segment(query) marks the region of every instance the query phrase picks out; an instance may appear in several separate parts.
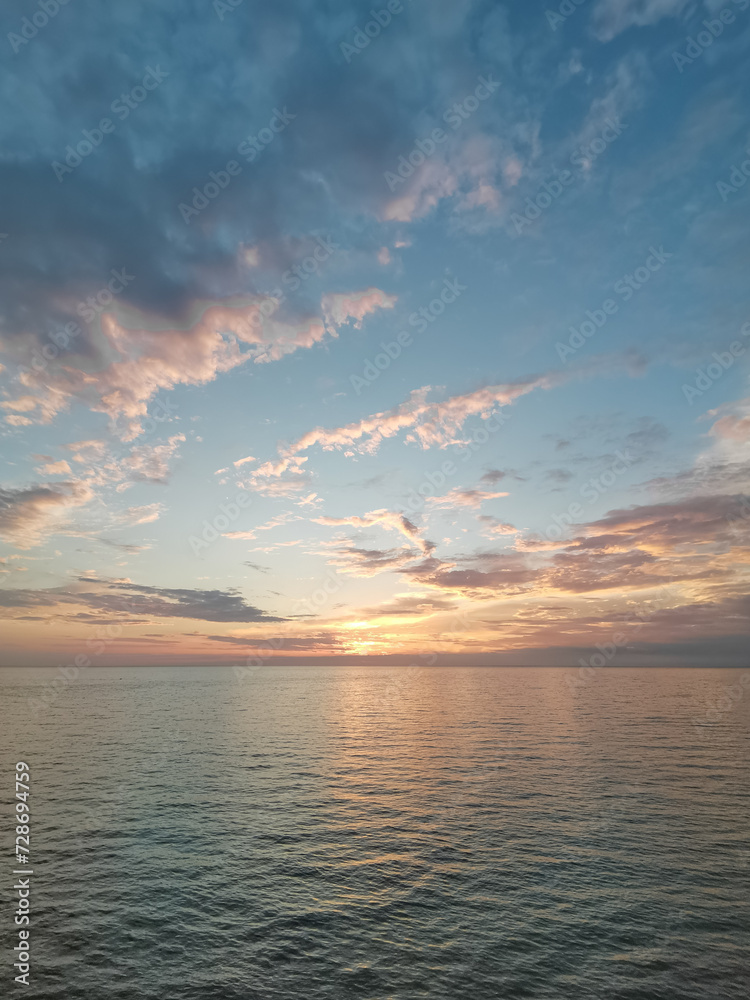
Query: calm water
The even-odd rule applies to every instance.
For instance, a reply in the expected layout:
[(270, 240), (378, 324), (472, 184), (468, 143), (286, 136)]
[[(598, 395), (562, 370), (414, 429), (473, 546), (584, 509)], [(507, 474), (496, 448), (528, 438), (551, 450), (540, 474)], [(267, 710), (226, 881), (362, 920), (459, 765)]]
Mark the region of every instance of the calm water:
[[(602, 669), (572, 691), (567, 670), (340, 667), (262, 669), (240, 684), (230, 669), (92, 669), (31, 721), (27, 704), (53, 676), (53, 671), (0, 671), (0, 723), (4, 800), (10, 803), (13, 764), (21, 758), (32, 767), (33, 986), (15, 987), (6, 945), (0, 994), (39, 998), (269, 1000), (560, 998), (747, 998), (749, 988), (750, 877), (748, 767), (750, 688), (740, 685), (741, 671)], [(11, 842), (3, 825), (2, 880), (10, 886)], [(3, 938), (12, 927), (10, 906), (3, 906)]]

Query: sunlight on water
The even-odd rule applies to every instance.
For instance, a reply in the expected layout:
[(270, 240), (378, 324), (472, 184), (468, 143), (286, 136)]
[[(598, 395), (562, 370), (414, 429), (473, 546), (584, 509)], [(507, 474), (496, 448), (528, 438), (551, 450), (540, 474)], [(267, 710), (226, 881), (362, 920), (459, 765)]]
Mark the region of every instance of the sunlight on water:
[(90, 671), (32, 718), (27, 704), (54, 675), (51, 671), (0, 671), (4, 775), (18, 759), (28, 760), (32, 774), (34, 984), (23, 995), (34, 998), (313, 998), (624, 998), (745, 998), (748, 987), (748, 729), (750, 694), (739, 671), (603, 669), (574, 684), (575, 672), (561, 669), (314, 667), (265, 668), (240, 684), (230, 669), (119, 669)]

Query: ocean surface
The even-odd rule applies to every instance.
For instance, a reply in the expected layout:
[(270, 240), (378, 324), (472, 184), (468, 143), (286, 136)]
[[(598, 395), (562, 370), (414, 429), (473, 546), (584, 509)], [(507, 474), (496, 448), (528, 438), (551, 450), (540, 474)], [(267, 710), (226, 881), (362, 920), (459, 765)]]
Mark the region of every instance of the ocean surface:
[(229, 668), (89, 669), (78, 680), (52, 685), (55, 670), (0, 670), (0, 779), (8, 822), (2, 824), (3, 942), (17, 943), (11, 910), (13, 781), (16, 760), (29, 763), (31, 774), (31, 987), (15, 985), (8, 943), (4, 947), (0, 996), (113, 1000), (274, 1000), (481, 1000), (485, 998), (745, 1000), (750, 993), (750, 691), (748, 671), (600, 668), (584, 678), (566, 669), (327, 667), (263, 667), (240, 682)]

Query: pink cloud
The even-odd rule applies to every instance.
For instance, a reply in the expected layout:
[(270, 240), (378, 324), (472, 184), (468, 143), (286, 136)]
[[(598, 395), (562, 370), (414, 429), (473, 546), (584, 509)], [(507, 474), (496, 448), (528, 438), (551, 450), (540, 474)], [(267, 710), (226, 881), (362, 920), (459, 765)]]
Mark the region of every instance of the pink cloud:
[(311, 519), (314, 523), (331, 526), (350, 526), (366, 528), (378, 524), (389, 530), (395, 530), (417, 544), (424, 554), (428, 554), (435, 549), (434, 543), (423, 540), (419, 537), (419, 528), (403, 514), (382, 509), (359, 516), (354, 515), (341, 518), (337, 518), (322, 516)]
[(132, 526), (156, 522), (165, 508), (162, 503), (153, 503), (151, 504), (131, 507), (125, 510), (121, 516), (121, 520), (125, 523)]
[(710, 433), (715, 437), (744, 443), (750, 440), (750, 417), (741, 417), (732, 415), (728, 415), (721, 418), (712, 425)]
[(538, 388), (549, 388), (554, 380), (547, 375), (513, 383), (486, 387), (439, 402), (428, 401), (427, 397), (431, 390), (430, 385), (414, 390), (406, 401), (389, 410), (376, 413), (359, 421), (333, 429), (316, 428), (306, 434), (284, 451), (281, 466), (293, 456), (317, 444), (324, 450), (345, 449), (371, 454), (376, 452), (383, 440), (393, 437), (402, 431), (407, 431), (405, 440), (426, 449), (433, 446), (443, 447), (462, 442), (458, 437), (467, 419), (472, 416), (479, 416), (486, 420), (498, 408), (509, 405), (516, 399)]
[(184, 433), (171, 436), (166, 443), (136, 447), (123, 461), (123, 466), (131, 479), (165, 483), (168, 479), (170, 468), (170, 461), (177, 452), (180, 444), (186, 441)]
[[(183, 326), (167, 329), (139, 313), (131, 316), (144, 325), (123, 325), (112, 313), (102, 315), (99, 354), (114, 359), (96, 372), (75, 367), (73, 354), (64, 365), (58, 362), (38, 371), (27, 370), (18, 377), (26, 393), (1, 405), (16, 412), (5, 420), (16, 427), (48, 422), (78, 399), (95, 411), (107, 414), (125, 442), (142, 434), (142, 420), (147, 416), (149, 403), (158, 393), (181, 385), (198, 385), (210, 382), (220, 374), (249, 361), (261, 364), (275, 361), (299, 349), (310, 349), (330, 334), (336, 335), (336, 328), (352, 319), (360, 327), (364, 316), (378, 308), (391, 308), (397, 299), (371, 287), (364, 292), (324, 296), (321, 307), (325, 320), (315, 317), (292, 324), (277, 317), (282, 301), (265, 296), (249, 296), (223, 303), (196, 303), (192, 317)], [(34, 413), (33, 418), (21, 417), (19, 413)]]
[(40, 545), (48, 535), (67, 527), (66, 515), (69, 510), (87, 504), (95, 495), (86, 483), (79, 481), (69, 481), (36, 486), (25, 489), (11, 490), (0, 489), (0, 536), (17, 548), (26, 549)]
[(482, 503), (489, 500), (508, 496), (509, 492), (488, 492), (476, 489), (467, 489), (455, 488), (442, 497), (427, 497), (425, 501), (437, 507), (458, 508), (465, 507), (478, 509)]
[(52, 461), (48, 462), (35, 470), (36, 472), (42, 475), (72, 475), (71, 469), (67, 461), (61, 460), (56, 462)]
[(324, 295), (321, 302), (324, 319), (328, 325), (336, 327), (343, 325), (353, 319), (355, 328), (361, 328), (364, 318), (379, 308), (392, 309), (397, 301), (397, 296), (389, 295), (377, 288), (371, 287), (363, 291), (355, 293), (335, 293)]

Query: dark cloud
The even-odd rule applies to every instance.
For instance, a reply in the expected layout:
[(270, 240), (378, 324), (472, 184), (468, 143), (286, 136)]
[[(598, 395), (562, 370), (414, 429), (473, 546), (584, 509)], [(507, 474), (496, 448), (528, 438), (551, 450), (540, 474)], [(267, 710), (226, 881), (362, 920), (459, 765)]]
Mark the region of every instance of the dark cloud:
[(352, 544), (340, 544), (331, 550), (328, 560), (330, 564), (335, 566), (343, 572), (353, 576), (368, 577), (403, 566), (419, 557), (420, 553), (416, 550), (407, 547), (387, 549), (365, 549)]
[(482, 475), (480, 482), (489, 484), (490, 485), (494, 485), (504, 479), (508, 474), (508, 472), (497, 469), (491, 469)]
[(750, 502), (744, 505), (741, 495), (687, 498), (674, 503), (635, 506), (626, 510), (612, 510), (603, 519), (579, 526), (573, 539), (531, 547), (519, 541), (519, 551), (481, 551), (446, 562), (433, 558), (397, 570), (423, 585), (479, 597), (492, 593), (520, 594), (535, 588), (549, 588), (573, 594), (655, 587), (677, 582), (702, 581), (712, 583), (722, 580), (729, 586), (738, 586), (740, 581), (730, 581), (723, 558), (740, 539), (750, 540)]
[(249, 561), (245, 561), (244, 565), (250, 568), (262, 573), (266, 573), (270, 572), (270, 567), (265, 566)]
[(575, 476), (571, 471), (561, 468), (549, 469), (545, 474), (545, 479), (546, 479), (559, 485), (563, 485), (570, 481)]
[[(734, 526), (742, 523), (743, 500), (742, 496), (715, 495), (683, 499), (676, 502), (637, 506), (627, 509), (610, 511), (606, 516), (590, 526), (587, 533), (595, 536), (599, 534), (614, 533), (623, 541), (629, 541), (635, 544), (642, 542), (671, 546), (686, 544), (697, 546), (712, 543), (729, 546), (735, 537)], [(750, 517), (744, 521), (746, 533), (750, 535)]]
[(266, 615), (262, 610), (247, 604), (242, 596), (235, 590), (219, 591), (149, 587), (125, 582), (105, 581), (81, 577), (77, 583), (90, 589), (57, 588), (46, 590), (0, 590), (0, 606), (8, 608), (20, 607), (82, 605), (107, 614), (118, 613), (128, 615), (136, 614), (148, 618), (178, 618), (230, 623), (279, 622), (286, 619)]
[[(39, 337), (71, 319), (81, 323), (75, 304), (104, 287), (112, 269), (127, 268), (134, 276), (119, 301), (175, 324), (187, 321), (190, 302), (248, 293), (248, 273), (238, 269), (235, 254), (238, 243), (262, 245), (269, 267), (278, 275), (303, 254), (306, 234), (331, 229), (343, 209), (378, 217), (389, 194), (382, 175), (413, 142), (418, 114), (439, 115), (457, 92), (476, 82), (477, 68), (468, 49), (446, 34), (440, 20), (407, 9), (400, 15), (399, 32), (418, 17), (420, 34), (431, 40), (420, 49), (421, 72), (414, 73), (414, 52), (380, 38), (378, 55), (345, 62), (339, 47), (366, 9), (307, 4), (304, 0), (245, 1), (221, 22), (209, 2), (196, 7), (194, 0), (115, 0), (105, 5), (79, 0), (67, 6), (18, 53), (6, 53), (0, 182), (5, 195), (3, 226), (12, 236), (14, 253), (6, 255), (0, 285), (0, 329), (6, 342)], [(243, 171), (199, 217), (186, 226), (177, 209), (231, 159), (239, 159)], [(116, 128), (60, 182), (51, 166), (108, 116)], [(249, 165), (236, 151), (241, 141), (268, 125), (276, 107), (296, 116)], [(110, 107), (121, 95), (140, 85), (150, 66), (166, 76), (123, 121)], [(4, 31), (17, 30), (29, 12), (26, 0), (8, 0), (3, 9)], [(83, 335), (74, 350), (97, 361), (97, 342)], [(468, 40), (475, 29), (463, 8), (456, 29)], [(422, 79), (431, 82), (428, 108)], [(27, 94), (23, 107), (14, 95)]]
[[(336, 649), (341, 648), (341, 642), (336, 635), (328, 633), (319, 633), (309, 636), (297, 636), (283, 637), (275, 641), (274, 650), (274, 657), (279, 653), (297, 651), (312, 651), (318, 649)], [(227, 643), (249, 649), (263, 649), (267, 640), (265, 636), (249, 637), (239, 637), (215, 635), (209, 635), (204, 637), (215, 642)]]

